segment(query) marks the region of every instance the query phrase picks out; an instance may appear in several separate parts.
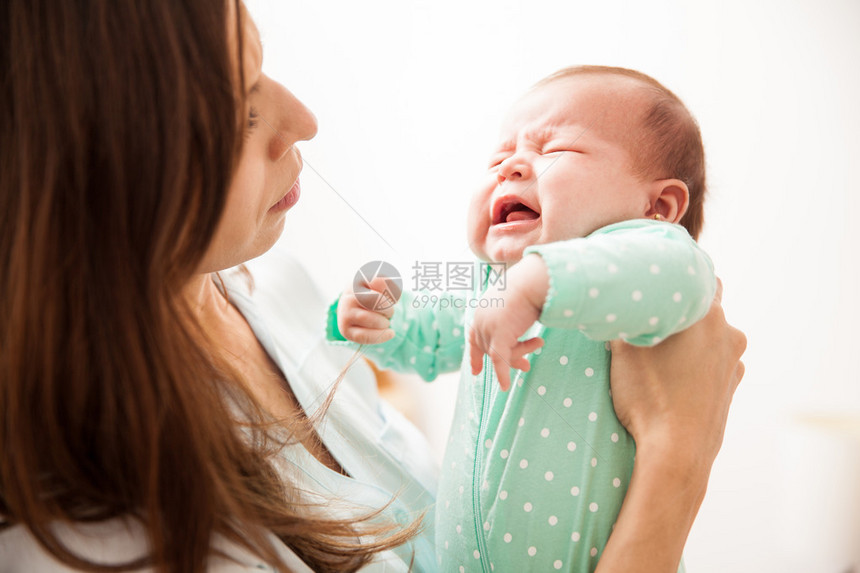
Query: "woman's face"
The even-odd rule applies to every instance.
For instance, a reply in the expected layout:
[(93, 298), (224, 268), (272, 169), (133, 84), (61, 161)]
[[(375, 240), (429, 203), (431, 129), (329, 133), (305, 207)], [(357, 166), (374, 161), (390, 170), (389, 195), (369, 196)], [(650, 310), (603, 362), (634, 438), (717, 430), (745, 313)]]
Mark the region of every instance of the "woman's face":
[[(201, 263), (200, 272), (211, 272), (231, 267), (261, 255), (275, 243), (283, 231), (286, 212), (298, 201), (300, 192), (299, 177), (302, 167), (301, 155), (295, 145), (298, 141), (310, 139), (316, 135), (317, 125), (314, 115), (286, 88), (262, 73), (262, 48), (258, 31), (243, 4), (241, 17), (243, 49), (243, 66), (248, 118), (243, 149), (229, 189), (225, 209), (214, 236)], [(230, 8), (228, 19), (230, 38), (236, 38), (236, 16), (232, 1), (228, 1)]]

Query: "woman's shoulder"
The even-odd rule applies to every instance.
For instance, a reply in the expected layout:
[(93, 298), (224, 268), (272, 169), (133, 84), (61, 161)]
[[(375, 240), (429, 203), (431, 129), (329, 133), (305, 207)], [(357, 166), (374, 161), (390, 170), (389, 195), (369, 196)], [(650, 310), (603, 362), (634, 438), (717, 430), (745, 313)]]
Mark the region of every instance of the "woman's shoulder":
[[(121, 564), (135, 560), (145, 555), (148, 545), (144, 529), (140, 522), (130, 519), (115, 519), (104, 522), (87, 524), (56, 524), (53, 530), (61, 542), (78, 556), (98, 564)], [(29, 530), (20, 524), (0, 532), (0, 573), (28, 573), (32, 572), (75, 573), (80, 572), (61, 563), (39, 543)], [(242, 548), (228, 542), (220, 536), (216, 536), (212, 543), (213, 554), (217, 552), (225, 556), (213, 556), (207, 569), (211, 573), (238, 573), (274, 571), (275, 569)], [(273, 540), (282, 558), (293, 572), (306, 573), (311, 571), (291, 550), (277, 540)], [(135, 571), (150, 573), (152, 569), (146, 568)]]

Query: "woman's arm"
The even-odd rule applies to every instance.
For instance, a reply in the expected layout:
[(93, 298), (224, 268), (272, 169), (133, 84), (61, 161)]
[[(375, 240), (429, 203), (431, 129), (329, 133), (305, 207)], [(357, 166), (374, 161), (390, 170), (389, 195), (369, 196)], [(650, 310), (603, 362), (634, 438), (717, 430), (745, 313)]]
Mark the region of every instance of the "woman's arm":
[(632, 480), (615, 527), (597, 568), (597, 573), (636, 572), (674, 573), (677, 569), (688, 534), (705, 494), (710, 470), (721, 445), (732, 395), (745, 372), (740, 358), (746, 347), (745, 335), (727, 323), (720, 303), (722, 288), (719, 283), (715, 300), (708, 315), (697, 324), (652, 348), (635, 347), (621, 342), (612, 343), (611, 385), (616, 414), (637, 442), (637, 452)]

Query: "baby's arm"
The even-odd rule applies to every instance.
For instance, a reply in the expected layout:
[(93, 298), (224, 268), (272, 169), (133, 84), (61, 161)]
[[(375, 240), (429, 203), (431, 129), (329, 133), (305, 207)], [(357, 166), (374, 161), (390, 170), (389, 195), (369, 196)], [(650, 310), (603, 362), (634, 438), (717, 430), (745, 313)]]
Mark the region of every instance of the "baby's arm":
[(716, 282), (711, 261), (683, 228), (671, 224), (637, 220), (608, 226), (584, 238), (528, 247), (525, 258), (508, 270), (507, 290), (485, 292), (485, 298), (501, 298), (503, 303), (494, 307), (482, 307), (476, 312), (470, 332), (470, 357), (473, 374), (482, 370), (481, 358), (485, 353), (492, 358), (502, 390), (509, 388), (508, 369), (512, 367), (526, 370), (528, 364), (518, 351), (522, 350), (519, 338), (538, 319), (548, 327), (578, 329), (594, 340), (622, 339), (636, 345), (652, 345), (696, 322), (706, 313), (715, 292)]
[(389, 368), (402, 372), (416, 373), (428, 382), (435, 379), (438, 374), (457, 370), (461, 364), (465, 339), (463, 324), (466, 304), (465, 298), (451, 293), (432, 294), (403, 292), (400, 299), (395, 305), (383, 310), (369, 310), (359, 304), (350, 288), (342, 294), (329, 309), (327, 324), (327, 337), (329, 341), (356, 347), (360, 344), (374, 345), (366, 349), (367, 357), (382, 368)]
[(716, 291), (716, 281), (711, 260), (681, 226), (647, 221), (629, 221), (603, 228), (586, 238), (531, 247), (525, 252), (539, 254), (547, 268), (550, 284), (541, 312), (540, 321), (548, 327), (578, 329), (591, 339), (604, 341), (620, 339), (638, 346), (651, 346), (695, 323), (707, 313)]

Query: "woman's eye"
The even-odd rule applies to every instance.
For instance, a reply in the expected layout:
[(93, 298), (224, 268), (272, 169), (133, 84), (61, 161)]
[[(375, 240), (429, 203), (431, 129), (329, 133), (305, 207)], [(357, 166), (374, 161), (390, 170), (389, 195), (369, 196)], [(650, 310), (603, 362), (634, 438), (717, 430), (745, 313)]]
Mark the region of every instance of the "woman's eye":
[(258, 125), (260, 116), (258, 112), (252, 107), (249, 112), (247, 128), (246, 135), (249, 135), (252, 130)]

